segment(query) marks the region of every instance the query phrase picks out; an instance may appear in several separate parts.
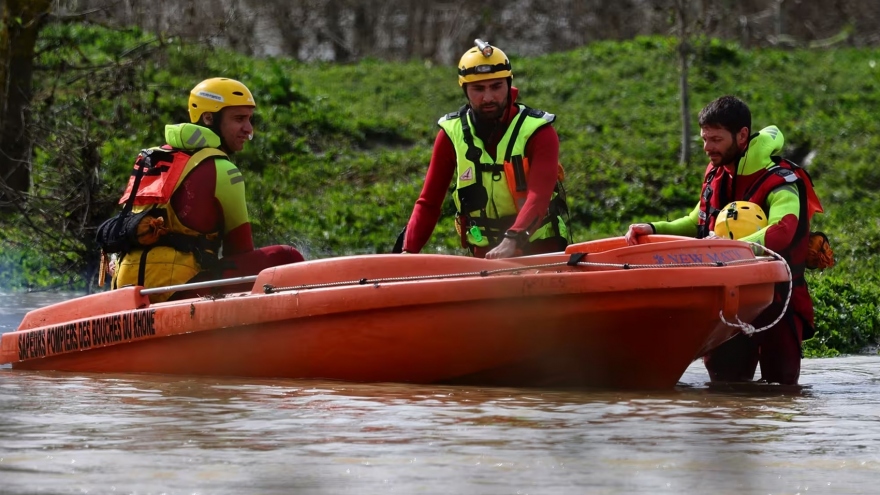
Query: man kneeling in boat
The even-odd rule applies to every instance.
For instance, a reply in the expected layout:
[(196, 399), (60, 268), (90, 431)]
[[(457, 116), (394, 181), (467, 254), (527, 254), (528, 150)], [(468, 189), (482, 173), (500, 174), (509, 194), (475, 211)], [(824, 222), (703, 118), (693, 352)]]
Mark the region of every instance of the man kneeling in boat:
[(468, 101), (462, 108), (441, 118), (425, 182), (402, 237), (402, 252), (418, 253), (430, 239), (441, 213), (441, 207), (452, 179), (456, 181), (453, 197), (457, 210), (455, 225), (463, 246), (476, 257), (499, 258), (564, 250), (568, 243), (569, 234), (562, 217), (568, 213), (565, 202), (557, 187), (563, 176), (559, 160), (559, 138), (552, 126), (555, 116), (517, 103), (518, 89), (512, 86), (511, 64), (502, 50), (476, 39), (476, 46), (462, 55), (458, 68), (458, 80)]
[[(226, 78), (212, 78), (200, 82), (190, 93), (188, 105), (191, 123), (165, 126), (166, 145), (144, 150), (139, 154), (126, 190), (119, 202), (126, 205), (137, 217), (137, 242), (122, 252), (112, 280), (112, 288), (135, 284), (150, 288), (214, 279), (254, 275), (268, 267), (303, 261), (302, 255), (291, 246), (279, 245), (254, 249), (245, 196), (244, 179), (239, 169), (229, 160), (229, 156), (243, 149), (245, 143), (253, 138), (253, 118), (255, 101), (249, 89), (239, 81)], [(174, 299), (201, 295), (197, 290), (174, 293)], [(151, 302), (160, 302), (172, 297), (171, 293), (150, 295)], [(250, 284), (231, 289), (250, 289)], [(206, 295), (211, 289), (202, 289)]]
[[(809, 244), (811, 215), (822, 210), (809, 178), (802, 169), (778, 156), (782, 149), (784, 137), (777, 127), (771, 126), (751, 135), (751, 115), (748, 106), (735, 96), (723, 96), (709, 103), (698, 115), (704, 152), (710, 157), (699, 202), (690, 214), (677, 220), (630, 225), (625, 237), (628, 244), (637, 244), (640, 235), (669, 234), (706, 238), (715, 236), (719, 216), (731, 202), (742, 201), (754, 203), (767, 213), (767, 225), (739, 239), (760, 244), (782, 255), (791, 267), (793, 287), (787, 313), (771, 328), (749, 337), (741, 333), (705, 356), (704, 362), (712, 381), (752, 381), (759, 361), (764, 381), (785, 384), (798, 384), (800, 369), (802, 340), (809, 338), (814, 334), (814, 309), (804, 276)], [(774, 301), (752, 324), (757, 328), (767, 325), (778, 318), (789, 296), (788, 284), (778, 284)]]

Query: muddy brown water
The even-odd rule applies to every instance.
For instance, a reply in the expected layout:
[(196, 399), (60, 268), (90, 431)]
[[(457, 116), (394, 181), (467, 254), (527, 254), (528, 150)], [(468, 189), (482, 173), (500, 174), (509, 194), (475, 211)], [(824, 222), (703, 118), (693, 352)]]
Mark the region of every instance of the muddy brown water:
[[(291, 494), (631, 494), (685, 493), (742, 494), (880, 494), (880, 356), (857, 356), (804, 361), (800, 388), (762, 385), (710, 386), (702, 364), (693, 363), (673, 390), (658, 392), (494, 388), (131, 375), (74, 374), (0, 369), (0, 494)], [(13, 330), (27, 310), (70, 297), (64, 294), (0, 294), (0, 333)]]

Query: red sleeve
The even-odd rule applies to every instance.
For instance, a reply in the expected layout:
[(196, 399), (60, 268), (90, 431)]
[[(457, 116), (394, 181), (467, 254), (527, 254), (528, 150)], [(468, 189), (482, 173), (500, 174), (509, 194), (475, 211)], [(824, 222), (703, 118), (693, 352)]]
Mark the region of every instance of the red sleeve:
[(246, 223), (237, 227), (226, 233), (222, 243), (223, 257), (253, 251), (254, 249), (251, 227), (250, 223)]
[[(214, 159), (210, 158), (205, 160), (193, 169), (174, 193), (171, 200), (171, 205), (181, 222), (189, 228), (205, 234), (223, 229), (223, 207), (215, 197), (216, 171)], [(250, 223), (245, 223), (225, 233), (221, 243), (224, 256), (248, 252), (254, 250)]]
[(797, 215), (789, 214), (783, 217), (779, 222), (770, 226), (766, 231), (764, 235), (764, 245), (770, 249), (776, 251), (782, 251), (791, 245), (797, 230), (799, 224)]
[(525, 154), (529, 161), (528, 191), (526, 200), (511, 229), (518, 231), (529, 230), (538, 221), (546, 215), (557, 180), (559, 157), (559, 142), (558, 135), (552, 125), (544, 125), (533, 133), (526, 145)]
[(435, 140), (431, 159), (421, 193), (415, 204), (412, 214), (407, 225), (403, 250), (413, 253), (418, 253), (429, 240), (440, 217), (442, 205), (455, 172), (456, 166), (456, 157), (454, 147), (445, 132), (441, 129)]

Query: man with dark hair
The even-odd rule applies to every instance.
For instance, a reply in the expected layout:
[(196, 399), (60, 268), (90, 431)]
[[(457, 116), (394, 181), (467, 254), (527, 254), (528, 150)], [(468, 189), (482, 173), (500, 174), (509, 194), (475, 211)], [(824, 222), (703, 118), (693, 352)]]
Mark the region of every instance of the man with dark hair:
[(727, 95), (714, 100), (701, 110), (698, 116), (699, 124), (701, 128), (708, 126), (713, 127), (721, 127), (732, 133), (736, 133), (743, 128), (751, 129), (751, 113), (747, 105), (737, 97)]
[[(802, 340), (813, 335), (813, 307), (804, 276), (812, 213), (821, 209), (811, 209), (813, 203), (807, 199), (814, 196), (811, 184), (796, 166), (779, 157), (784, 141), (782, 133), (773, 125), (751, 134), (751, 112), (743, 101), (733, 96), (723, 96), (708, 104), (698, 115), (704, 151), (710, 159), (698, 205), (686, 216), (676, 220), (630, 225), (625, 237), (628, 244), (638, 244), (640, 235), (667, 234), (707, 238), (715, 237), (716, 219), (725, 206), (733, 202), (750, 202), (760, 206), (767, 214), (767, 226), (739, 239), (760, 244), (783, 256), (791, 267), (793, 279), (791, 299), (786, 313), (772, 328), (749, 337), (741, 333), (703, 357), (712, 381), (751, 381), (760, 361), (763, 380), (784, 384), (797, 384), (799, 378)], [(768, 325), (779, 317), (789, 296), (788, 284), (779, 284), (773, 302), (752, 324), (757, 328)]]

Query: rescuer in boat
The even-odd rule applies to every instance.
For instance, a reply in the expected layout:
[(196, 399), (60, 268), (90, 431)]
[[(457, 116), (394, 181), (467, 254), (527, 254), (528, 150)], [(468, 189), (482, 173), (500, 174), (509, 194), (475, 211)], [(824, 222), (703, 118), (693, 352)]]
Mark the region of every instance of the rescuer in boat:
[[(813, 213), (822, 211), (808, 175), (796, 165), (778, 157), (784, 141), (782, 133), (773, 125), (751, 135), (751, 115), (748, 106), (735, 96), (723, 96), (709, 103), (698, 115), (704, 152), (711, 158), (706, 171), (699, 203), (688, 215), (677, 220), (630, 225), (625, 237), (628, 244), (637, 244), (639, 235), (666, 234), (692, 236), (699, 238), (716, 237), (716, 218), (730, 202), (739, 201), (754, 203), (767, 213), (766, 226), (739, 239), (761, 244), (783, 256), (789, 264), (793, 275), (793, 288), (787, 313), (774, 327), (749, 337), (741, 333), (704, 357), (704, 363), (712, 381), (749, 381), (753, 379), (757, 364), (761, 364), (762, 380), (783, 384), (798, 384), (802, 356), (801, 343), (814, 334), (814, 311), (804, 274), (809, 249), (810, 219)], [(788, 283), (777, 285), (774, 301), (752, 324), (757, 328), (767, 325), (780, 315), (788, 294)], [(751, 212), (742, 212), (746, 221)]]
[[(230, 155), (242, 150), (245, 143), (253, 138), (253, 120), (255, 101), (249, 89), (239, 81), (226, 78), (211, 78), (201, 82), (190, 91), (188, 106), (191, 123), (167, 125), (165, 129), (166, 145), (140, 152), (120, 204), (126, 204), (134, 189), (133, 212), (152, 211), (137, 225), (140, 245), (122, 253), (112, 281), (112, 288), (135, 284), (149, 288), (181, 284), (194, 281), (254, 275), (268, 267), (303, 261), (303, 256), (293, 247), (282, 245), (254, 248), (246, 203), (244, 178), (241, 172), (229, 159)], [(200, 295), (195, 291), (177, 292), (175, 299)], [(171, 297), (170, 293), (149, 296), (154, 303)]]
[(458, 65), (459, 81), (468, 103), (457, 111), (447, 114), (438, 121), (440, 127), (423, 187), (402, 237), (402, 247), (399, 240), (394, 252), (418, 253), (428, 241), (438, 221), (451, 180), (456, 180), (453, 198), (457, 211), (455, 226), (462, 243), (475, 257), (498, 258), (565, 250), (570, 236), (563, 218), (568, 211), (559, 185), (564, 176), (559, 161), (559, 138), (552, 125), (555, 115), (517, 103), (518, 89), (512, 86), (512, 65), (503, 51), (480, 40), (475, 40), (476, 46), (462, 56)]

